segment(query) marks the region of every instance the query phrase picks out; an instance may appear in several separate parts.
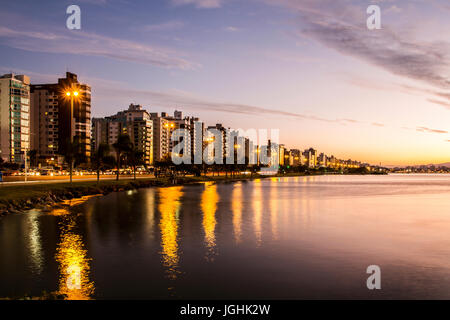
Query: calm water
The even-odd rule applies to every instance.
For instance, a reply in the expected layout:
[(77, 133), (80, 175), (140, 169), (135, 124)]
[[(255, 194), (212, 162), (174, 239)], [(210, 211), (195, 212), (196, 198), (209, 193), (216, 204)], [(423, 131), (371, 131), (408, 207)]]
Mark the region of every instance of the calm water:
[[(28, 294), (39, 296), (44, 291), (66, 293), (70, 299), (113, 299), (120, 298), (149, 299), (172, 298), (260, 298), (291, 299), (312, 298), (450, 298), (450, 175), (392, 175), (388, 176), (335, 176), (276, 178), (249, 182), (148, 189), (119, 193), (73, 202), (70, 208), (43, 212), (37, 211), (7, 216), (0, 220), (0, 297), (19, 297)], [(366, 288), (366, 267), (373, 264), (380, 265), (382, 274), (382, 290), (370, 291)]]

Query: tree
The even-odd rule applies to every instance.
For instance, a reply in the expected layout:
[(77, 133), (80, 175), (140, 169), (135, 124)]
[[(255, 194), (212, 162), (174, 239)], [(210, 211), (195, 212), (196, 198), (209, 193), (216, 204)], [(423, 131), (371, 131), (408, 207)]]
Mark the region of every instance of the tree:
[(117, 142), (113, 144), (113, 146), (116, 152), (117, 162), (117, 173), (116, 180), (118, 181), (119, 179), (122, 155), (126, 154), (132, 150), (132, 143), (130, 138), (129, 135), (125, 134), (121, 134), (118, 138)]
[(67, 140), (66, 144), (66, 148), (62, 152), (65, 161), (69, 166), (70, 183), (72, 183), (73, 171), (73, 167), (74, 169), (75, 162), (79, 163), (83, 161), (82, 156), (79, 151), (80, 149), (79, 137), (75, 136), (77, 137), (74, 137), (73, 141)]
[(111, 158), (109, 154), (110, 152), (110, 147), (109, 145), (105, 143), (101, 143), (95, 151), (95, 152), (92, 157), (92, 163), (96, 170), (97, 174), (97, 183), (99, 182), (100, 178), (100, 170), (104, 167), (105, 163), (107, 163), (111, 162), (110, 159)]
[(155, 162), (155, 169), (156, 169), (155, 173), (155, 177), (156, 177), (160, 176), (162, 172), (165, 174), (170, 170), (173, 163), (171, 159), (171, 155), (169, 154), (167, 154), (160, 159), (160, 160)]
[(28, 155), (30, 159), (30, 165), (33, 167), (37, 167), (37, 150), (33, 149), (33, 150), (28, 151)]
[(136, 180), (136, 168), (138, 165), (142, 165), (144, 162), (144, 157), (145, 153), (141, 151), (134, 146), (132, 146), (132, 148), (127, 152), (127, 156), (129, 163), (133, 168), (134, 176), (134, 180)]

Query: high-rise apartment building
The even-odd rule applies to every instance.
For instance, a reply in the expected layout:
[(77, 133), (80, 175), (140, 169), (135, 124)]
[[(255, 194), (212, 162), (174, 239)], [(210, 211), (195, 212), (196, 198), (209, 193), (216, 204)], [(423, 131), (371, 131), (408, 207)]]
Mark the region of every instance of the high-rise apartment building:
[[(221, 124), (217, 124), (214, 126), (208, 126), (207, 130), (207, 134), (205, 136), (205, 140), (209, 143), (215, 143), (219, 148), (219, 150), (209, 148), (210, 152), (214, 152), (208, 155), (209, 158), (216, 158), (224, 160), (228, 153), (233, 151), (228, 149), (230, 148), (227, 139), (230, 139), (231, 135), (231, 130), (226, 128)], [(220, 133), (218, 137), (213, 136), (214, 129)], [(214, 139), (218, 139), (217, 141)]]
[[(289, 164), (287, 162), (289, 156), (284, 144), (279, 144), (278, 147), (279, 161), (279, 165), (282, 166)], [(286, 154), (286, 158), (285, 156)]]
[(110, 145), (112, 154), (114, 153), (113, 144), (117, 142), (118, 138), (121, 134), (128, 134), (135, 149), (143, 153), (144, 157), (144, 164), (149, 165), (153, 164), (153, 122), (150, 117), (150, 114), (139, 105), (130, 104), (129, 109), (119, 112), (115, 115), (104, 118), (94, 118), (92, 121), (92, 147), (95, 151), (101, 143), (106, 143)]
[(317, 162), (320, 167), (327, 167), (328, 165), (327, 161), (327, 157), (324, 153), (320, 153), (319, 158), (318, 156)]
[(185, 135), (190, 137), (183, 141), (171, 141), (170, 143), (169, 152), (172, 152), (173, 147), (178, 144), (184, 142), (184, 152), (191, 156), (191, 163), (194, 163), (194, 156), (196, 152), (202, 157), (203, 149), (204, 123), (199, 120), (199, 118), (193, 117), (184, 117), (182, 111), (178, 111), (176, 110), (173, 117), (166, 116), (165, 119), (169, 121), (170, 131), (177, 129), (186, 130)]
[(302, 153), (297, 149), (291, 149), (289, 153), (289, 164), (292, 166), (298, 166), (303, 164), (302, 157)]
[[(65, 78), (60, 78), (57, 83), (51, 84), (35, 84), (31, 85), (31, 98), (32, 130), (34, 134), (32, 138), (32, 148), (37, 151), (38, 157), (40, 163), (49, 165), (54, 164), (61, 164), (61, 160), (71, 140), (75, 138), (78, 142), (78, 153), (84, 157), (85, 161), (89, 161), (91, 154), (91, 87), (79, 82), (76, 74), (67, 72)], [(70, 96), (66, 95), (67, 92), (77, 92), (76, 96), (72, 95)], [(73, 110), (71, 110), (71, 99), (73, 102)]]
[(166, 113), (162, 112), (160, 116), (158, 113), (151, 113), (151, 119), (153, 122), (153, 135), (154, 139), (153, 148), (153, 157), (154, 161), (160, 161), (170, 153), (171, 143), (170, 141), (171, 133), (175, 128), (175, 124), (166, 119), (168, 117)]
[(313, 168), (317, 166), (317, 150), (311, 148), (306, 150), (305, 150), (304, 154), (306, 161), (306, 165), (311, 168)]
[(26, 153), (30, 148), (30, 82), (29, 77), (22, 75), (7, 74), (0, 77), (0, 157), (5, 161), (19, 163), (24, 163)]

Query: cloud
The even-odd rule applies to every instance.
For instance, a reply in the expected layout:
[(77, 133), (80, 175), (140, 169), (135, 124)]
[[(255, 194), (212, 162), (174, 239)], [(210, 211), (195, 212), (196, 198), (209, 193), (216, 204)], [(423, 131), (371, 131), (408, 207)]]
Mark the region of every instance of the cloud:
[(166, 68), (193, 69), (199, 65), (182, 58), (180, 53), (166, 48), (139, 43), (128, 40), (120, 39), (82, 31), (76, 31), (56, 33), (52, 33), (41, 31), (27, 31), (17, 30), (2, 26), (0, 26), (0, 43), (15, 48), (35, 52), (39, 52), (69, 54), (106, 57), (118, 60), (128, 61), (152, 65)]
[(146, 25), (138, 28), (141, 30), (146, 31), (163, 31), (179, 29), (183, 28), (185, 24), (181, 21), (169, 21), (160, 24)]
[(303, 1), (289, 0), (264, 0), (269, 3), (284, 6), (298, 13), (299, 36), (307, 36), (318, 41), (327, 47), (334, 49), (342, 54), (352, 56), (384, 69), (393, 74), (415, 80), (419, 80), (442, 89), (450, 89), (450, 81), (448, 76), (450, 68), (450, 43), (445, 41), (433, 42), (414, 40), (405, 35), (401, 36), (384, 24), (381, 30), (372, 31), (368, 30), (365, 24), (365, 8), (353, 5), (349, 2), (345, 5), (329, 0), (307, 0)]
[(393, 5), (386, 10), (384, 11), (387, 13), (401, 13), (403, 10), (396, 5)]
[(344, 78), (344, 80), (353, 85), (364, 88), (373, 89), (371, 90), (390, 91), (401, 92), (407, 94), (414, 94), (412, 95), (422, 94), (431, 95), (438, 98), (448, 100), (448, 102), (439, 100), (434, 98), (428, 98), (427, 101), (436, 104), (443, 106), (448, 109), (450, 109), (450, 93), (435, 90), (426, 88), (421, 88), (414, 86), (403, 84), (389, 83), (378, 81), (374, 81), (352, 74), (340, 74), (340, 76)]
[(222, 0), (171, 0), (172, 3), (177, 6), (191, 4), (198, 8), (207, 9), (214, 8), (218, 8), (222, 6), (223, 2)]
[[(92, 98), (96, 105), (100, 100), (107, 101), (113, 101), (118, 104), (125, 104), (133, 101), (147, 105), (156, 106), (167, 108), (180, 108), (184, 110), (199, 110), (211, 112), (219, 112), (266, 117), (268, 116), (289, 118), (293, 120), (298, 120), (315, 121), (327, 123), (334, 123), (342, 125), (353, 124), (368, 124), (378, 127), (385, 127), (385, 125), (377, 122), (368, 123), (363, 121), (348, 118), (338, 119), (328, 119), (314, 115), (283, 111), (279, 111), (284, 109), (269, 108), (244, 104), (213, 101), (196, 96), (188, 92), (178, 91), (168, 92), (164, 92), (148, 90), (140, 90), (127, 88), (127, 83), (119, 81), (110, 80), (83, 75), (78, 75), (78, 79), (83, 83), (90, 85), (93, 93)], [(12, 72), (18, 74), (25, 74), (31, 77), (31, 83), (50, 83), (55, 82), (64, 75), (49, 74), (45, 74), (28, 70), (0, 66), (0, 74)], [(437, 133), (441, 134), (449, 132), (443, 130), (431, 129), (423, 126), (419, 126), (415, 128), (402, 127), (402, 129), (409, 130), (413, 130), (424, 133)]]
[(442, 130), (432, 129), (425, 127), (418, 127), (417, 126), (416, 131), (421, 132), (435, 133), (442, 134), (447, 134), (448, 132), (449, 131)]
[(235, 114), (240, 114), (260, 116), (269, 116), (288, 117), (299, 120), (309, 120), (325, 122), (339, 122), (339, 120), (327, 119), (312, 115), (283, 111), (275, 109), (236, 103), (220, 102), (216, 102), (203, 99), (184, 92), (162, 92), (147, 90), (140, 90), (117, 88), (112, 88), (110, 85), (103, 88), (99, 88), (98, 92), (105, 98), (118, 97), (124, 98), (133, 97), (133, 99), (143, 100), (150, 105), (158, 105), (164, 107), (172, 108), (178, 106), (188, 109), (194, 109), (218, 112), (223, 112)]
[(350, 123), (354, 124), (359, 123), (361, 122), (353, 119), (339, 119), (337, 120), (345, 123)]
[(436, 104), (443, 106), (448, 109), (450, 109), (450, 103), (442, 101), (436, 99), (432, 99), (431, 98), (427, 99), (428, 101), (433, 103)]
[(91, 4), (96, 5), (101, 5), (103, 6), (107, 4), (108, 0), (78, 0), (79, 2)]
[(239, 28), (231, 26), (229, 26), (223, 29), (226, 31), (233, 32), (238, 32), (239, 30)]

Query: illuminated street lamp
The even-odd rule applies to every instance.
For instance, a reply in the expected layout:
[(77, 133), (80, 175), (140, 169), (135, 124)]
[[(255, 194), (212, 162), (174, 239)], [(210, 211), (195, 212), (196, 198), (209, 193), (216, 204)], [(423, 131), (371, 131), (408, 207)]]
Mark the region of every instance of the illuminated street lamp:
[[(71, 104), (70, 117), (70, 126), (71, 130), (70, 135), (70, 141), (72, 145), (73, 143), (74, 135), (75, 131), (74, 124), (73, 110), (74, 98), (78, 97), (79, 93), (79, 92), (74, 89), (76, 88), (72, 88), (72, 91), (66, 91), (66, 93), (65, 93), (67, 97), (70, 97)], [(70, 183), (72, 183), (72, 179), (73, 167), (74, 163), (73, 154), (72, 157), (70, 165)], [(70, 147), (73, 148), (73, 145)]]
[(73, 90), (75, 91), (68, 91), (66, 92), (66, 96), (70, 97), (71, 105), (70, 118), (71, 130), (70, 135), (71, 139), (71, 143), (73, 143), (74, 130), (73, 117), (73, 108), (74, 98), (78, 97), (79, 93), (80, 92)]

